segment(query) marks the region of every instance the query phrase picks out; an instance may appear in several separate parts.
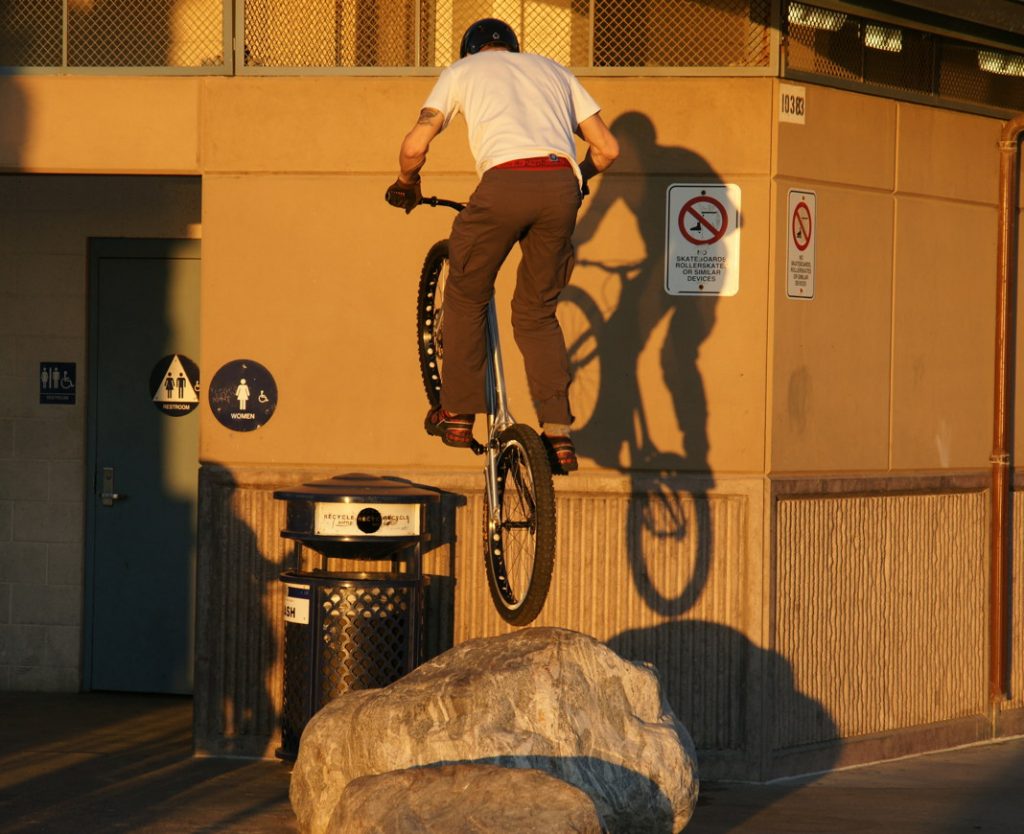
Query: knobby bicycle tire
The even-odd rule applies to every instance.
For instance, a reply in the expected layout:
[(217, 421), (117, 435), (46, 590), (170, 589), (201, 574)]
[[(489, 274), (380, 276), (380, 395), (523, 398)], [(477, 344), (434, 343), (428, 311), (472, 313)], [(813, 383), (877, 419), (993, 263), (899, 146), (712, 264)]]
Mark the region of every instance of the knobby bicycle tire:
[(499, 449), (497, 458), (498, 502), (501, 512), (497, 521), (492, 519), (489, 504), (485, 496), (485, 562), (489, 588), (496, 608), (503, 619), (516, 626), (525, 626), (538, 616), (547, 598), (553, 570), (556, 535), (555, 499), (550, 466), (547, 453), (538, 435), (529, 427), (518, 423), (510, 426), (498, 435)]
[(449, 256), (448, 241), (437, 242), (428, 252), (420, 276), (417, 300), (417, 340), (419, 365), (426, 395), (431, 409), (440, 406), (441, 384), (441, 374), (443, 359), (443, 299), (448, 273)]

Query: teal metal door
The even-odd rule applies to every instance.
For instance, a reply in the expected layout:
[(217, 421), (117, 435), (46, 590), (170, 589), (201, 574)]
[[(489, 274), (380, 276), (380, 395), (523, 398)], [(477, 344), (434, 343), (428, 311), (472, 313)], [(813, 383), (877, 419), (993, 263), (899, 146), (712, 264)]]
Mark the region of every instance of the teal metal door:
[(164, 693), (192, 692), (195, 607), (195, 562), (199, 410), (198, 349), (200, 260), (198, 241), (94, 240), (90, 249), (89, 476), (84, 656), (86, 689)]

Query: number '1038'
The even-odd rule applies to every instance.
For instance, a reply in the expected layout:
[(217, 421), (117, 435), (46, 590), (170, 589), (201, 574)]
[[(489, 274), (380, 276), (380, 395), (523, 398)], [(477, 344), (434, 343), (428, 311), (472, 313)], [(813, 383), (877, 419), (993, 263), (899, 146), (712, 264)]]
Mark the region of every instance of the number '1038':
[(802, 96), (783, 94), (781, 98), (782, 113), (789, 115), (804, 116), (805, 100)]

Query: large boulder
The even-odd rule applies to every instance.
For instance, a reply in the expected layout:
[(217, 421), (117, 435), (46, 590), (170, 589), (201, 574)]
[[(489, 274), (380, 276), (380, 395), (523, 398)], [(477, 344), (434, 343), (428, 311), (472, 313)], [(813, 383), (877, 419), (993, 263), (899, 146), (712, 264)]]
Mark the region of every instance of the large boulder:
[(542, 771), (474, 764), (456, 764), (409, 769), (355, 779), (346, 786), (328, 824), (328, 834), (528, 834), (533, 831), (542, 834), (603, 834), (604, 829), (591, 799), (579, 789)]
[(612, 834), (674, 832), (683, 830), (695, 806), (698, 788), (695, 751), (688, 733), (671, 712), (652, 667), (625, 661), (597, 640), (565, 629), (533, 628), (498, 637), (468, 641), (427, 663), (386, 688), (348, 692), (329, 703), (306, 726), (292, 776), (290, 798), (303, 833), (323, 834), (347, 784), (358, 777), (425, 765), (475, 763), (542, 770), (582, 789), (591, 799)]

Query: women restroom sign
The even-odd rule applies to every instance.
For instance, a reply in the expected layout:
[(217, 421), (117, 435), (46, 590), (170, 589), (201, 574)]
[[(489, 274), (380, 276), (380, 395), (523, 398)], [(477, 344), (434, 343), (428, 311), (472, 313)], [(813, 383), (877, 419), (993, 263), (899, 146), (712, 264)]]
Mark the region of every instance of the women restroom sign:
[(667, 191), (666, 267), (665, 290), (672, 295), (735, 295), (739, 288), (741, 194), (739, 186), (734, 184), (672, 184)]

